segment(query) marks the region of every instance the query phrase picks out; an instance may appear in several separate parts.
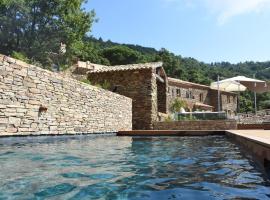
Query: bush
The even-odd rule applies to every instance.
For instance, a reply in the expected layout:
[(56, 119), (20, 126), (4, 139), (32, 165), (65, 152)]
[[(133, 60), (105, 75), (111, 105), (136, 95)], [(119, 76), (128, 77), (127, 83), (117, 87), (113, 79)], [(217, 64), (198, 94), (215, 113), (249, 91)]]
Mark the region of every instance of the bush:
[(169, 117), (166, 117), (164, 121), (167, 122), (173, 122), (174, 120), (170, 117), (172, 116), (167, 116)]
[(81, 80), (81, 82), (91, 85), (91, 83), (88, 79), (85, 79)]
[(261, 105), (262, 109), (270, 109), (270, 100), (266, 100), (266, 101), (261, 102)]
[(19, 60), (23, 61), (27, 63), (30, 63), (30, 60), (24, 53), (13, 51), (11, 55), (11, 57), (12, 57)]
[(175, 113), (176, 112), (180, 112), (181, 107), (182, 108), (186, 108), (187, 106), (187, 105), (186, 101), (178, 99), (175, 99), (172, 104), (170, 108), (171, 112)]

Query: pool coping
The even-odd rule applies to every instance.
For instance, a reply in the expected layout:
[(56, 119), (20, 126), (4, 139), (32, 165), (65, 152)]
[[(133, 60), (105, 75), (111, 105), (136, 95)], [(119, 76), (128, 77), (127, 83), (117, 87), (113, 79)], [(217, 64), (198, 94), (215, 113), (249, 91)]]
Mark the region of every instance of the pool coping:
[[(257, 144), (262, 145), (269, 149), (270, 151), (270, 130), (228, 130), (224, 132), (226, 133), (226, 135), (242, 138), (251, 142), (253, 142)], [(267, 135), (268, 133), (269, 135)]]

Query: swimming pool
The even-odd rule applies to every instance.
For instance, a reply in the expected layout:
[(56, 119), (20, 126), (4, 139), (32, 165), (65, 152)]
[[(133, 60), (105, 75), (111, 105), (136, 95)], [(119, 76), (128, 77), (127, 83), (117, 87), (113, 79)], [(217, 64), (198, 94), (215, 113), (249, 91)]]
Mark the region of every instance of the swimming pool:
[(270, 199), (270, 182), (252, 160), (243, 155), (240, 148), (223, 136), (195, 137), (118, 137), (111, 135), (96, 135), (92, 136), (17, 138), (0, 138), (0, 199), (123, 199), (239, 199), (243, 198), (256, 199)]

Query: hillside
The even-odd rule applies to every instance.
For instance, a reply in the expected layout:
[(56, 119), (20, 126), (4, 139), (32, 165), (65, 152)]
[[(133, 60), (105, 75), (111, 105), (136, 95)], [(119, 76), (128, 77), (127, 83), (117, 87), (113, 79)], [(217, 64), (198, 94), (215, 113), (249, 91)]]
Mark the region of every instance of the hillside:
[[(110, 41), (105, 41), (91, 37), (86, 37), (84, 42), (88, 48), (88, 52), (84, 52), (83, 56), (79, 56), (80, 60), (90, 61), (94, 63), (110, 65), (128, 64), (135, 63), (161, 61), (164, 63), (164, 67), (168, 76), (184, 80), (208, 85), (212, 82), (217, 80), (218, 74), (223, 79), (239, 75), (243, 75), (249, 77), (256, 75), (256, 78), (264, 80), (270, 80), (270, 62), (245, 62), (236, 64), (232, 64), (228, 62), (214, 63), (208, 63), (200, 62), (193, 58), (186, 58), (172, 53), (165, 49), (157, 50), (153, 48), (150, 48), (137, 45), (127, 44), (121, 44)], [(253, 102), (254, 97), (252, 92), (247, 91), (241, 94), (240, 104), (241, 112), (253, 111), (254, 107)], [(259, 109), (270, 108), (270, 95), (269, 94), (257, 94)]]
[[(143, 62), (162, 61), (164, 62), (165, 70), (167, 71), (168, 75), (173, 77), (204, 84), (208, 84), (212, 81), (216, 80), (219, 74), (222, 78), (226, 78), (238, 75), (242, 75), (252, 77), (256, 74), (256, 78), (264, 80), (270, 80), (270, 62), (247, 62), (232, 64), (228, 62), (212, 63), (208, 63), (200, 62), (193, 58), (187, 58), (176, 55), (170, 52), (165, 49), (157, 50), (153, 48), (143, 47), (138, 45), (126, 44), (121, 44), (109, 41), (104, 41), (101, 39), (96, 39), (92, 37), (86, 39), (86, 42), (91, 44), (95, 49), (97, 55), (102, 58), (103, 62), (98, 62), (101, 64), (109, 64), (113, 65)], [(128, 57), (128, 54), (134, 54), (134, 58), (127, 58), (124, 61), (123, 57)], [(96, 60), (89, 59), (91, 62)], [(112, 56), (113, 53), (118, 55)]]

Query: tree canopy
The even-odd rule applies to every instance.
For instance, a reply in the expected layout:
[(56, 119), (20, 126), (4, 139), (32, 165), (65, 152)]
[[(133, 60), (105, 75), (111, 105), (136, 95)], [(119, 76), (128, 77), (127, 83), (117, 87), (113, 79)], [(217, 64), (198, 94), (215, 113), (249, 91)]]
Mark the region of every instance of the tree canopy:
[(40, 62), (45, 65), (49, 62), (53, 62), (54, 57), (59, 53), (60, 43), (66, 44), (67, 52), (64, 58), (66, 60), (72, 59), (72, 57), (76, 55), (78, 48), (82, 48), (83, 44), (82, 40), (88, 31), (89, 32), (95, 16), (94, 11), (88, 12), (81, 8), (85, 0), (17, 0), (2, 0), (0, 3), (0, 19), (1, 23), (0, 30), (0, 51), (5, 54), (9, 55), (13, 52), (20, 52), (29, 58)]
[[(66, 67), (70, 66), (72, 62), (77, 60), (88, 61), (98, 64), (112, 65), (133, 64), (137, 63), (161, 61), (168, 76), (188, 81), (209, 85), (211, 81), (216, 81), (218, 75), (222, 78), (227, 78), (239, 75), (243, 75), (251, 77), (255, 74), (258, 79), (266, 80), (270, 80), (270, 62), (247, 62), (232, 64), (228, 62), (212, 63), (208, 63), (200, 62), (193, 58), (187, 58), (174, 54), (163, 48), (159, 50), (154, 49), (137, 45), (116, 43), (109, 40), (104, 42), (102, 38), (97, 39), (89, 35), (92, 25), (96, 21), (94, 11), (89, 12), (83, 9), (83, 5), (87, 0), (0, 0), (0, 53), (7, 55), (11, 55), (16, 58), (50, 68), (51, 66), (56, 65)], [(253, 94), (249, 92), (244, 92), (241, 99), (241, 107), (243, 111), (253, 111)], [(270, 93), (258, 95), (259, 108), (264, 108), (269, 107)], [(63, 54), (59, 52), (61, 43), (66, 52)]]

